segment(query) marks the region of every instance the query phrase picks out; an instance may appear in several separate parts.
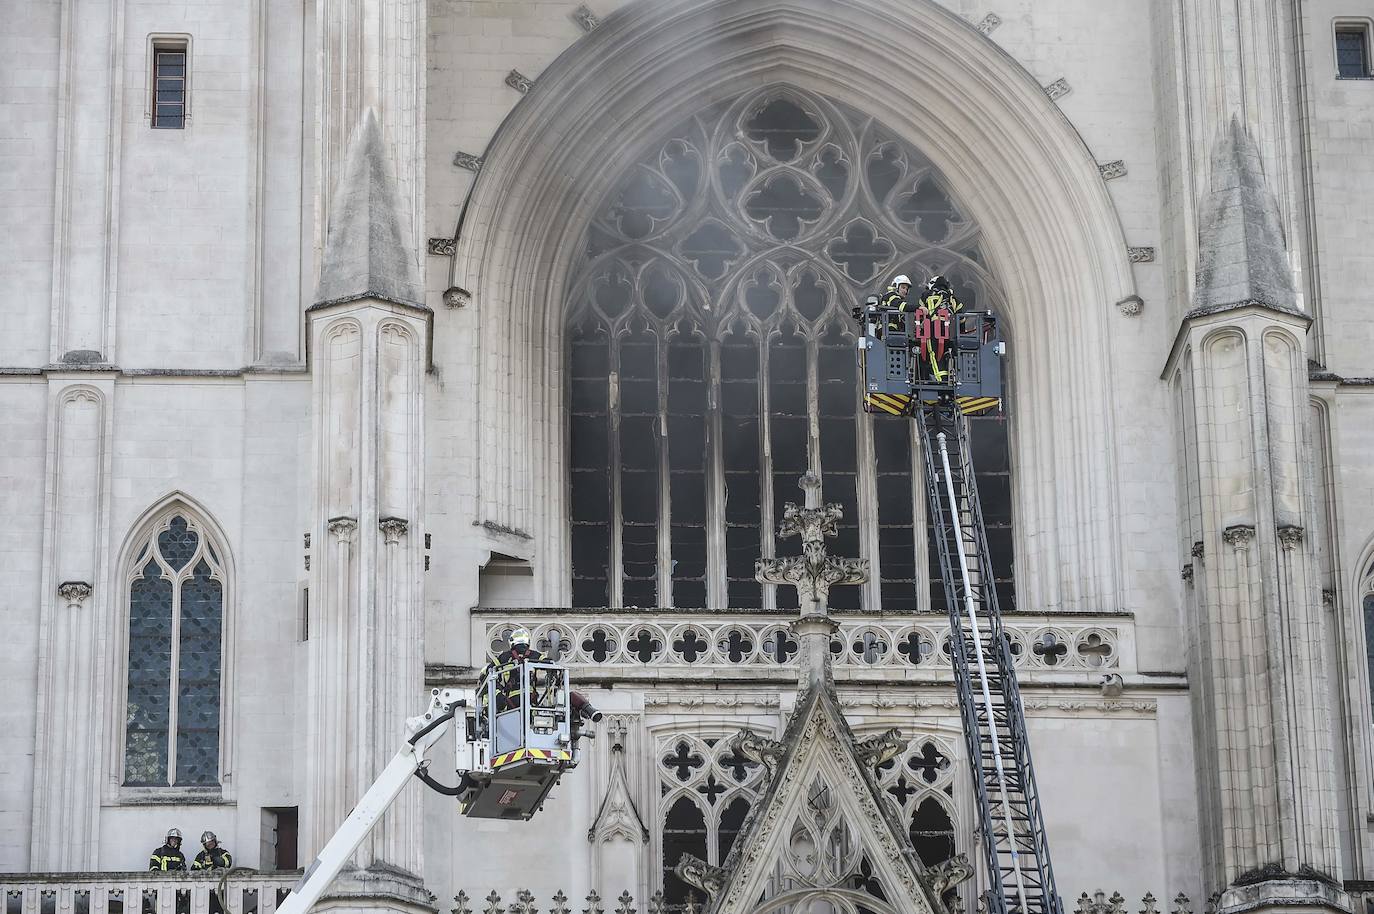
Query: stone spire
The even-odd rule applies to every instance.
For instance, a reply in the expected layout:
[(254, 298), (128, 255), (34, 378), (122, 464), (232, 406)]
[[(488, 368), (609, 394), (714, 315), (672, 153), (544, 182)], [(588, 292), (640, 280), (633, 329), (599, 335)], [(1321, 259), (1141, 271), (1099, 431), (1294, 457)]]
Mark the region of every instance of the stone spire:
[(1196, 278), (1195, 313), (1206, 313), (1249, 305), (1259, 305), (1290, 312), (1297, 312), (1297, 297), (1276, 198), (1265, 180), (1259, 149), (1235, 115), (1213, 147), (1210, 191), (1202, 206), (1199, 235), (1200, 251)]
[(412, 306), (424, 306), (417, 262), (408, 247), (395, 184), (375, 112), (370, 108), (350, 138), (344, 171), (333, 197), (315, 302), (320, 305), (365, 298), (374, 298)]
[(828, 615), (828, 591), (832, 586), (859, 584), (868, 580), (868, 560), (830, 557), (825, 549), (824, 536), (836, 536), (836, 525), (843, 513), (839, 504), (820, 505), (820, 479), (808, 472), (798, 483), (805, 493), (805, 506), (800, 508), (795, 503), (786, 503), (778, 537), (801, 536), (802, 555), (757, 560), (756, 577), (760, 582), (795, 586), (798, 592), (801, 616), (791, 625), (800, 645), (803, 687), (831, 681), (830, 637), (838, 626)]

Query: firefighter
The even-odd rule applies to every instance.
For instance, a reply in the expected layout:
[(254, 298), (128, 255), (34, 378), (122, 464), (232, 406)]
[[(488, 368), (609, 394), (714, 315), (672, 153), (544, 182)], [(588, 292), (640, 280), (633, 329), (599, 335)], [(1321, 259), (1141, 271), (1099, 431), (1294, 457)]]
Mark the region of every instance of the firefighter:
[(207, 830), (202, 834), (201, 839), (203, 850), (196, 855), (192, 864), (192, 870), (229, 869), (232, 865), (232, 857), (227, 850), (219, 846), (216, 834), (212, 831)]
[[(485, 680), (493, 671), (498, 675), (496, 694), (497, 712), (520, 707), (522, 698), (519, 665), (528, 662), (538, 662), (546, 659), (542, 653), (531, 646), (531, 636), (525, 628), (518, 628), (511, 632), (509, 639), (510, 647), (498, 655), (484, 670), (481, 679)], [(571, 690), (569, 694), (571, 708), (578, 716), (596, 722), (601, 720), (603, 715), (579, 692)]]
[(948, 280), (944, 276), (936, 275), (930, 278), (918, 295), (915, 320), (920, 324), (913, 336), (921, 350), (917, 357), (918, 371), (927, 378), (938, 383), (946, 382), (949, 353), (953, 353), (954, 317), (964, 306), (956, 297)]
[(150, 854), (149, 871), (185, 871), (187, 867), (184, 855), (180, 849), (182, 838), (181, 832), (176, 828), (170, 828), (166, 834), (164, 844)]
[[(884, 309), (903, 311), (907, 310), (911, 281), (907, 275), (902, 274), (895, 277), (880, 300), (880, 306)], [(888, 329), (895, 331), (900, 327), (894, 322), (889, 322)]]

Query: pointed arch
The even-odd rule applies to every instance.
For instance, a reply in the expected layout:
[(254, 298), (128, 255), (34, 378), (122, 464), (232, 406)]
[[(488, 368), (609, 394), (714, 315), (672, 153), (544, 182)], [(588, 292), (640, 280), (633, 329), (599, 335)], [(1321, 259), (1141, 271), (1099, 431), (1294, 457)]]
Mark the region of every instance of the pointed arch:
[[(1026, 70), (957, 15), (929, 0), (856, 0), (837, 18), (828, 0), (687, 0), (675, 4), (629, 3), (551, 65), (494, 137), (462, 219), (472, 230), (457, 233), (454, 283), (473, 290), (480, 323), (478, 352), (482, 414), (502, 419), (478, 424), (479, 469), (479, 483), (479, 514), (535, 535), (537, 588), (543, 599), (565, 603), (572, 543), (566, 529), (566, 430), (561, 302), (571, 264), (582, 254), (577, 240), (614, 180), (683, 114), (757, 84), (786, 84), (846, 103), (885, 124), (929, 157), (986, 232), (989, 269), (1006, 282), (1006, 317), (1017, 326), (1010, 373), (1019, 417), (1011, 426), (1017, 461), (1018, 570), (1027, 605), (1053, 610), (1119, 605), (1121, 552), (1113, 448), (1114, 387), (1106, 322), (1115, 303), (1135, 293), (1120, 220), (1093, 159), (1079, 135)], [(1065, 338), (1075, 339), (1074, 359), (1061, 358)]]
[(117, 555), (115, 576), (118, 604), (110, 680), (109, 785), (114, 793), (174, 790), (223, 793), (230, 779), (235, 586), (234, 561), (229, 539), (213, 513), (185, 492), (172, 491), (157, 500), (130, 525)]

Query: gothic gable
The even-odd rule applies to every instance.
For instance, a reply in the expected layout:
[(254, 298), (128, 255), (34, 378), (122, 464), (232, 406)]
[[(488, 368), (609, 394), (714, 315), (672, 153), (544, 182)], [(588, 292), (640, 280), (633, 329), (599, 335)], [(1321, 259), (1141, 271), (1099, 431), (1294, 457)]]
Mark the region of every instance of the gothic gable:
[(935, 914), (944, 910), (895, 815), (891, 812), (869, 769), (882, 757), (883, 739), (858, 743), (838, 707), (828, 683), (804, 693), (780, 743), (774, 743), (743, 735), (737, 742), (742, 753), (755, 756), (774, 772), (767, 790), (740, 835), (722, 869), (713, 873), (692, 872), (689, 864), (682, 876), (705, 887), (711, 896), (711, 914), (756, 914), (784, 910), (802, 899), (829, 898), (836, 909)]

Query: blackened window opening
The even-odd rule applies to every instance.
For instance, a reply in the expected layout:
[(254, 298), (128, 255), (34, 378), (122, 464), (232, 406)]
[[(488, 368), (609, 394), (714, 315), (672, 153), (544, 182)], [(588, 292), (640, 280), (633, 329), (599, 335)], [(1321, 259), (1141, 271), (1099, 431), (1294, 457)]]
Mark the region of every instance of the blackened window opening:
[(1369, 31), (1366, 27), (1345, 27), (1336, 30), (1336, 50), (1338, 73), (1339, 78), (1365, 78), (1370, 77)]
[(154, 46), (153, 77), (152, 124), (154, 128), (180, 129), (185, 127), (187, 56), (185, 44), (171, 47)]
[[(797, 481), (807, 471), (821, 478), (823, 499), (844, 508), (831, 554), (868, 557), (876, 573), (873, 585), (831, 590), (833, 608), (906, 611), (945, 607), (938, 563), (912, 527), (925, 522), (919, 453), (911, 422), (867, 416), (861, 409), (851, 308), (895, 275), (947, 275), (970, 307), (997, 308), (1001, 295), (980, 251), (981, 233), (950, 193), (942, 176), (922, 154), (871, 119), (831, 100), (789, 88), (763, 89), (697, 113), (631, 165), (591, 222), (568, 290), (569, 451), (572, 601), (576, 606), (796, 607), (795, 589), (760, 585), (753, 577), (756, 558), (797, 551), (798, 542), (775, 537), (786, 503), (804, 499)], [(1014, 610), (1011, 489), (1005, 420), (987, 416), (971, 420), (975, 459), (1001, 606)]]

